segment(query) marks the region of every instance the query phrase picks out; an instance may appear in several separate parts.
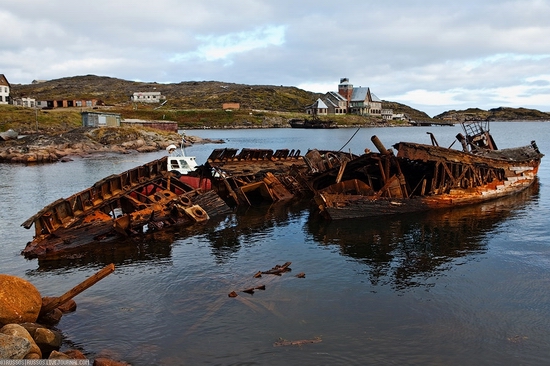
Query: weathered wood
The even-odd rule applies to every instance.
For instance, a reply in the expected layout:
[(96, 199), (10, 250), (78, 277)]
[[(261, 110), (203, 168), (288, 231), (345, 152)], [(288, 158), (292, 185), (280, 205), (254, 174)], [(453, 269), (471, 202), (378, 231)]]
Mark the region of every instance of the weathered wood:
[(114, 272), (115, 267), (113, 263), (111, 263), (90, 277), (68, 291), (59, 297), (55, 298), (50, 302), (43, 305), (41, 309), (40, 314), (46, 314), (63, 304), (70, 300), (79, 294), (95, 284), (108, 275)]

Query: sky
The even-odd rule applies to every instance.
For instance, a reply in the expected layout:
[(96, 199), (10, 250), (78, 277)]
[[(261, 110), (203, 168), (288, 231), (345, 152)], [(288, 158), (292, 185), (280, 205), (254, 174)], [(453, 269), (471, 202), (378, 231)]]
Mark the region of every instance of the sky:
[(84, 1), (60, 0), (3, 0), (0, 9), (0, 23), (3, 30), (0, 40), (0, 74), (4, 74), (11, 84), (28, 84), (35, 80), (48, 80), (80, 75), (106, 76), (134, 81), (169, 83), (188, 81), (215, 81), (253, 85), (285, 85), (322, 93), (337, 90), (341, 78), (347, 78), (354, 86), (368, 87), (380, 99), (405, 104), (434, 116), (446, 111), (470, 108), (525, 107), (550, 113), (550, 0), (386, 0), (382, 1), (364, 0), (317, 1), (303, 0), (157, 0), (153, 1), (105, 0)]

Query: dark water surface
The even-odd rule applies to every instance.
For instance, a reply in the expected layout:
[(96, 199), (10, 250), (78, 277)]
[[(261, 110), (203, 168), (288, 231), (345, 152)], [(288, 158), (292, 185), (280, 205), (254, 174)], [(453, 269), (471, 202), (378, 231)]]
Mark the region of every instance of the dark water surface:
[[(19, 254), (34, 233), (21, 227), (21, 223), (52, 201), (76, 193), (106, 176), (123, 171), (164, 155), (160, 153), (94, 157), (63, 163), (36, 166), (0, 165), (0, 272), (28, 278), (45, 296), (58, 296), (113, 261), (115, 272), (75, 298), (79, 309), (63, 317), (58, 327), (66, 338), (64, 348), (79, 348), (91, 358), (103, 355), (139, 365), (313, 365), (547, 365), (550, 360), (550, 156), (544, 157), (539, 173), (539, 183), (521, 195), (467, 208), (369, 220), (323, 221), (309, 204), (300, 203), (254, 208), (195, 227), (163, 232), (136, 242), (120, 242), (90, 249), (90, 254), (76, 259), (60, 261), (26, 260)], [(377, 128), (362, 129), (347, 146), (354, 129), (322, 130), (273, 129), (263, 130), (191, 130), (186, 134), (226, 139), (225, 145), (197, 145), (186, 150), (201, 163), (215, 147), (300, 149), (304, 154), (308, 148), (343, 149), (359, 154), (366, 148), (374, 149), (369, 137), (376, 134), (387, 147), (399, 141), (430, 142), (427, 131), (433, 132), (441, 146), (450, 146), (461, 127)], [(492, 123), (491, 131), (499, 148), (527, 145), (535, 139), (542, 153), (550, 154), (550, 125), (546, 123)], [(290, 260), (292, 271), (281, 276), (252, 277), (255, 273)], [(298, 346), (273, 346), (279, 340), (322, 340)], [(251, 295), (239, 291), (260, 285), (267, 286)], [(227, 296), (232, 290), (240, 294), (234, 299)], [(304, 271), (306, 278), (294, 277)]]

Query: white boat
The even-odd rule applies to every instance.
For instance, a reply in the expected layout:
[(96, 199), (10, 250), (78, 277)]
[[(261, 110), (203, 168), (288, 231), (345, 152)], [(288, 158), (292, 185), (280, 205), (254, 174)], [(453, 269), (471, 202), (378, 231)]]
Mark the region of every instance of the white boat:
[(166, 149), (168, 153), (167, 164), (167, 170), (178, 176), (187, 174), (195, 170), (198, 165), (195, 157), (187, 156), (185, 153), (185, 149), (184, 145), (185, 141), (185, 134), (182, 138), (181, 147), (179, 148), (173, 144), (169, 145)]

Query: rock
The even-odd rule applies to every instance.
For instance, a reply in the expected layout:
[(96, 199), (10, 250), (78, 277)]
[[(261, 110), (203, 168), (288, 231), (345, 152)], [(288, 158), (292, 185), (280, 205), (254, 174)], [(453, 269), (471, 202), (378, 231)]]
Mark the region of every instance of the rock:
[(34, 322), (37, 320), (42, 304), (42, 299), (38, 290), (29, 282), (18, 277), (2, 274), (0, 274), (0, 326), (12, 323)]
[(27, 354), (23, 358), (30, 359), (38, 359), (42, 357), (42, 353), (40, 349), (28, 331), (22, 326), (18, 324), (7, 324), (0, 329), (0, 333), (11, 336), (24, 338), (28, 340), (30, 344), (30, 347)]
[(39, 322), (48, 325), (55, 325), (59, 322), (62, 317), (63, 313), (62, 312), (59, 308), (55, 308), (55, 309), (48, 313), (40, 315)]
[(56, 351), (52, 351), (49, 356), (48, 359), (63, 360), (72, 359), (67, 354), (60, 352)]
[(40, 324), (36, 323), (26, 322), (25, 323), (21, 323), (18, 325), (20, 325), (26, 329), (34, 340), (34, 335), (37, 328), (44, 328), (44, 326)]
[(58, 309), (61, 310), (62, 313), (67, 313), (76, 311), (77, 306), (76, 302), (72, 299), (59, 306)]
[(60, 349), (62, 342), (62, 338), (61, 333), (44, 327), (42, 328), (37, 328), (34, 335), (34, 340), (43, 353), (47, 354)]
[(72, 359), (87, 359), (87, 357), (80, 351), (75, 349), (71, 349), (64, 352), (67, 355)]
[(0, 359), (23, 359), (28, 353), (31, 348), (31, 343), (25, 338), (17, 336), (13, 336), (0, 333)]
[(115, 361), (107, 358), (103, 358), (99, 357), (101, 358), (96, 358), (94, 361), (93, 366), (129, 366), (130, 364), (123, 362)]

